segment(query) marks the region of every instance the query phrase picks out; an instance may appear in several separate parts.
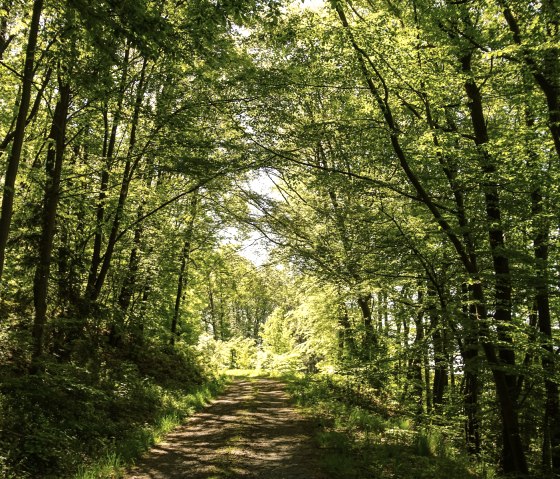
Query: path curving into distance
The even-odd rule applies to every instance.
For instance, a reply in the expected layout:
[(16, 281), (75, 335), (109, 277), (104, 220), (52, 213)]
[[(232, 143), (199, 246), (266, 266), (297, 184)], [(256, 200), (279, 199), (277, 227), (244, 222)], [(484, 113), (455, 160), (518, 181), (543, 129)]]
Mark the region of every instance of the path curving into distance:
[(228, 386), (224, 394), (203, 410), (192, 417), (183, 425), (168, 435), (165, 441), (153, 447), (149, 452), (125, 478), (130, 479), (232, 479), (237, 478), (270, 479), (325, 479), (318, 465), (318, 452), (311, 439), (313, 431), (312, 423), (297, 413), (291, 405), (283, 383), (272, 379), (255, 378), (237, 380)]

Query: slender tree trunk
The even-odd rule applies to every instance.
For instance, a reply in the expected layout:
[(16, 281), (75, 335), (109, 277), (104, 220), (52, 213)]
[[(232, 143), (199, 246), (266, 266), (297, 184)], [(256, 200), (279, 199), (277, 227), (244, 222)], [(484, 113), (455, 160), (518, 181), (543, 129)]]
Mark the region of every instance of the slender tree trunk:
[(47, 296), (57, 209), (60, 195), (60, 182), (65, 146), (66, 126), (70, 97), (70, 88), (68, 84), (59, 86), (60, 96), (56, 106), (49, 138), (52, 142), (48, 147), (46, 165), (46, 173), (47, 179), (44, 192), (41, 236), (39, 242), (39, 256), (34, 279), (34, 295), (35, 317), (32, 331), (33, 347), (31, 371), (36, 372), (39, 367), (39, 362), (43, 353), (44, 332), (46, 320), (47, 302)]
[(111, 128), (109, 133), (109, 126), (108, 111), (104, 112), (105, 130), (105, 135), (103, 151), (103, 155), (105, 158), (105, 167), (101, 173), (101, 178), (98, 203), (96, 214), (96, 233), (94, 239), (94, 245), (85, 295), (86, 300), (85, 303), (87, 309), (96, 300), (99, 293), (97, 290), (97, 284), (99, 277), (98, 270), (101, 263), (101, 253), (103, 238), (103, 230), (105, 219), (105, 205), (110, 174), (109, 171), (111, 167), (113, 160), (117, 137), (117, 132), (121, 117), (128, 75), (130, 47), (127, 43), (124, 56), (122, 72), (119, 85), (117, 106), (115, 112)]
[(459, 347), (464, 367), (463, 398), (465, 414), (465, 437), (468, 452), (472, 455), (478, 455), (481, 450), (479, 407), (480, 384), (479, 375), (480, 364), (479, 353), (479, 334), (476, 314), (477, 314), (475, 305), (473, 304), (472, 287), (464, 283), (461, 287), (462, 299), (462, 312), (464, 329), (465, 329), (463, 337), (458, 339)]
[(15, 193), (15, 185), (24, 142), (26, 122), (31, 99), (31, 92), (33, 84), (35, 63), (35, 53), (43, 4), (43, 0), (34, 0), (31, 22), (29, 29), (25, 58), (20, 102), (14, 135), (11, 153), (8, 159), (3, 190), (2, 204), (0, 216), (0, 283), (1, 285), (5, 259), (6, 247), (10, 231)]
[(353, 359), (356, 355), (357, 349), (353, 332), (353, 329), (349, 319), (348, 312), (345, 304), (343, 302), (340, 307), (339, 319), (339, 323), (341, 328), (341, 332), (343, 340), (343, 344), (348, 352), (348, 356)]
[(181, 263), (179, 272), (177, 290), (174, 309), (174, 312), (170, 329), (171, 336), (170, 339), (170, 344), (173, 348), (177, 335), (177, 327), (179, 318), (184, 285), (185, 278), (185, 274), (188, 258), (190, 251), (190, 240), (187, 239), (184, 244), (181, 255)]
[(419, 308), (417, 313), (414, 318), (415, 324), (415, 336), (413, 348), (413, 353), (410, 364), (411, 378), (413, 382), (413, 388), (412, 393), (417, 403), (417, 413), (420, 417), (424, 412), (424, 387), (422, 369), (423, 371), (423, 351), (425, 347), (424, 320), (423, 293), (420, 289), (418, 292), (418, 302)]
[(371, 359), (373, 349), (377, 344), (377, 339), (373, 325), (371, 308), (370, 307), (370, 301), (371, 295), (365, 295), (358, 297), (357, 302), (362, 314), (363, 325), (364, 329), (363, 349), (365, 356), (369, 359)]
[(181, 263), (179, 271), (177, 290), (173, 316), (171, 326), (171, 335), (170, 342), (171, 346), (174, 346), (177, 335), (177, 327), (180, 315), (180, 311), (184, 287), (186, 286), (188, 266), (191, 251), (198, 200), (196, 191), (191, 199), (189, 224), (186, 231), (185, 240), (181, 254)]
[(214, 340), (220, 339), (219, 331), (218, 329), (215, 305), (214, 300), (214, 294), (213, 289), (210, 283), (210, 278), (208, 281), (208, 294), (210, 313), (210, 323), (212, 327), (213, 336)]
[(92, 291), (91, 290), (90, 301), (96, 301), (100, 294), (109, 270), (118, 236), (120, 225), (128, 195), (130, 183), (133, 175), (139, 163), (140, 157), (138, 157), (133, 161), (132, 157), (136, 143), (137, 130), (140, 116), (140, 110), (143, 99), (144, 91), (144, 83), (147, 64), (147, 60), (144, 60), (141, 72), (140, 80), (138, 85), (133, 115), (131, 123), (131, 129), (128, 150), (120, 188), (118, 201), (105, 252), (103, 256), (103, 260)]
[(553, 348), (552, 327), (549, 296), (548, 273), (549, 237), (549, 230), (548, 221), (543, 218), (543, 200), (539, 187), (532, 192), (532, 208), (534, 227), (535, 232), (533, 241), (534, 245), (536, 272), (536, 286), (535, 301), (538, 319), (538, 327), (543, 339), (542, 344), (542, 364), (545, 375), (545, 389), (546, 393), (544, 418), (543, 423), (543, 439), (542, 456), (544, 470), (550, 473), (559, 471), (560, 467), (560, 410), (558, 385), (553, 379), (556, 375), (557, 364), (556, 355)]
[(433, 386), (432, 401), (434, 408), (438, 408), (443, 404), (444, 394), (448, 384), (448, 361), (445, 349), (444, 336), (442, 332), (443, 328), (435, 303), (436, 299), (436, 293), (430, 282), (428, 285), (428, 302), (427, 309), (430, 320), (430, 325), (434, 355), (434, 373)]
[[(124, 319), (125, 318), (131, 303), (135, 288), (140, 261), (139, 252), (142, 235), (142, 228), (140, 224), (134, 229), (133, 247), (130, 253), (128, 264), (127, 272), (119, 295), (118, 302), (120, 313)], [(139, 218), (141, 215), (141, 209), (139, 209), (138, 216)]]

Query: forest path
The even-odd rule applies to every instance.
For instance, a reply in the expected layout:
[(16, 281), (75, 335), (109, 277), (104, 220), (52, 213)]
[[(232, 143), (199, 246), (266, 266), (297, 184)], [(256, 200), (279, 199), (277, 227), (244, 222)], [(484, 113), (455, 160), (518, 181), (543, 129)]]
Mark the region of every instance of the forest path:
[(311, 438), (313, 431), (312, 423), (297, 413), (291, 405), (283, 383), (274, 379), (255, 378), (251, 379), (238, 379), (228, 386), (224, 394), (203, 410), (192, 417), (182, 426), (167, 436), (165, 441), (153, 447), (126, 478), (131, 479), (222, 479), (229, 478), (290, 479), (322, 479), (326, 478), (318, 469), (318, 451)]

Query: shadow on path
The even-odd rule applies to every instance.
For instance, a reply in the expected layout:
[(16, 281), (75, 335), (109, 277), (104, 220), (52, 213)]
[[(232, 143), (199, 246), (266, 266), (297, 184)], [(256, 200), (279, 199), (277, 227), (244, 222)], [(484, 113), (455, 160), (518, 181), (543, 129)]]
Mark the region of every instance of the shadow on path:
[(239, 380), (230, 385), (223, 395), (202, 411), (193, 416), (187, 423), (167, 436), (165, 441), (152, 448), (147, 456), (143, 458), (126, 478), (130, 479), (212, 479), (235, 478), (286, 479), (325, 479), (319, 471), (318, 453), (311, 440), (313, 431), (311, 423), (296, 413), (290, 404), (282, 382), (270, 379), (254, 379), (250, 380)]

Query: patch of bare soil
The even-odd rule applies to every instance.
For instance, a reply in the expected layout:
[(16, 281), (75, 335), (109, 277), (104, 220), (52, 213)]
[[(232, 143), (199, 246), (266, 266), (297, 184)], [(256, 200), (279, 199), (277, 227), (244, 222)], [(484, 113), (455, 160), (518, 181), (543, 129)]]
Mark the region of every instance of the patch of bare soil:
[(126, 477), (130, 479), (209, 479), (242, 478), (277, 479), (325, 479), (318, 465), (318, 451), (312, 442), (313, 424), (298, 414), (291, 405), (282, 383), (276, 380), (259, 378), (238, 380), (231, 384), (222, 396), (168, 436), (165, 441), (154, 447)]

